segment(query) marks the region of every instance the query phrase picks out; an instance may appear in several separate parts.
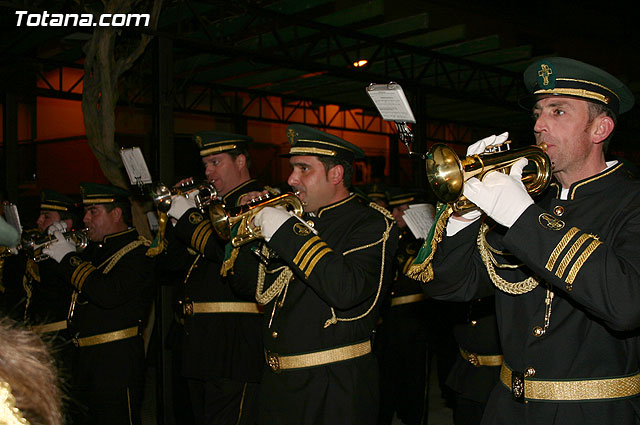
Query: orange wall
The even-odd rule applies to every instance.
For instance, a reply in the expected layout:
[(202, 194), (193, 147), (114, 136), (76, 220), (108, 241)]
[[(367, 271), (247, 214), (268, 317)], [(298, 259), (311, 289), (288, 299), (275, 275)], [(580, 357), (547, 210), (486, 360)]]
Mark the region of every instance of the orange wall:
[[(85, 132), (80, 102), (76, 101), (38, 97), (37, 102), (37, 135), (30, 135), (32, 117), (28, 108), (20, 104), (18, 121), (20, 146), (27, 154), (21, 154), (21, 166), (34, 172), (24, 173), (27, 181), (21, 181), (21, 196), (37, 196), (42, 188), (50, 188), (69, 194), (78, 194), (78, 183), (85, 181), (107, 182), (84, 136)], [(289, 172), (288, 160), (280, 158), (278, 154), (287, 152), (286, 125), (248, 120), (247, 134), (254, 139), (252, 172), (268, 184), (285, 183)], [(116, 115), (116, 132), (126, 138), (129, 134), (133, 140), (147, 140), (152, 130), (152, 121), (150, 113), (134, 108), (119, 108)], [(176, 113), (174, 119), (174, 130), (176, 134), (190, 134), (205, 130), (234, 131), (228, 120), (215, 119), (210, 116)], [(366, 135), (357, 132), (328, 130), (333, 133), (361, 147), (368, 156), (388, 158), (388, 137), (380, 135)], [(333, 119), (332, 126), (356, 126), (352, 117), (339, 111), (336, 105), (319, 110), (322, 114)], [(314, 116), (308, 111), (297, 110), (291, 118), (296, 120), (305, 118), (313, 125)], [(384, 179), (384, 175), (373, 176), (365, 173), (369, 178)], [(389, 175), (388, 165), (383, 173)], [(193, 173), (202, 174), (200, 168)], [(410, 171), (402, 175), (411, 175)]]

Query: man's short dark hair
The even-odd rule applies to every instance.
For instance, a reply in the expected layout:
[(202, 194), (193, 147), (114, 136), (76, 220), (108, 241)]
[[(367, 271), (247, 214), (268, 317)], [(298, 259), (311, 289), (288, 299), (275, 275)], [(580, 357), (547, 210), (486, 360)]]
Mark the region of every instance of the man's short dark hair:
[(352, 186), (353, 171), (353, 167), (352, 163), (343, 159), (338, 158), (334, 157), (322, 156), (318, 156), (319, 161), (322, 163), (325, 169), (325, 174), (327, 174), (330, 169), (337, 165), (341, 165), (344, 169), (343, 180), (344, 187), (348, 189)]
[(231, 158), (235, 161), (236, 158), (241, 154), (245, 156), (246, 160), (246, 167), (249, 168), (251, 164), (251, 159), (249, 154), (248, 149), (247, 149), (243, 147), (239, 147), (241, 148), (232, 149), (234, 150), (225, 151), (225, 153), (229, 154)]
[(125, 201), (117, 201), (115, 202), (103, 204), (106, 211), (110, 212), (116, 207), (121, 209), (123, 222), (128, 226), (132, 226), (132, 219), (131, 206), (129, 202)]

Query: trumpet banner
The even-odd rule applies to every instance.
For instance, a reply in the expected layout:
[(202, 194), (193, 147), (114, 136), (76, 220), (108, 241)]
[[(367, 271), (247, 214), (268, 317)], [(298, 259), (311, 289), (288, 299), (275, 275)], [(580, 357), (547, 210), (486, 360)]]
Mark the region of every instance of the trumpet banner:
[(438, 244), (443, 238), (448, 220), (453, 211), (451, 204), (438, 203), (436, 210), (435, 220), (429, 232), (425, 241), (418, 252), (415, 259), (404, 275), (414, 279), (426, 283), (434, 279), (434, 275), (433, 268), (431, 263)]

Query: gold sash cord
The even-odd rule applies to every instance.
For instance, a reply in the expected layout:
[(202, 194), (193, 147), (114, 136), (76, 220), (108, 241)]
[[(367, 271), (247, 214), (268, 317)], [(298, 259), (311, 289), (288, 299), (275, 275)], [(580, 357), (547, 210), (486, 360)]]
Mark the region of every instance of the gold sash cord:
[(264, 313), (262, 309), (257, 303), (247, 302), (192, 302), (186, 304), (186, 310), (188, 311), (190, 304), (192, 308), (192, 314), (213, 313), (239, 313), (260, 314)]
[[(640, 371), (632, 375), (621, 377), (578, 380), (538, 380), (526, 377), (524, 379), (524, 400), (559, 401), (604, 400), (632, 397), (640, 394)], [(512, 370), (504, 363), (501, 369), (500, 378), (503, 384), (513, 392), (512, 383)], [(519, 386), (521, 383), (513, 383)]]
[(59, 321), (40, 325), (32, 326), (31, 330), (39, 334), (43, 334), (46, 333), (59, 331), (67, 328), (67, 320)]
[(418, 302), (423, 300), (426, 298), (424, 294), (414, 294), (410, 295), (396, 297), (391, 298), (391, 307), (395, 306), (412, 303)]
[(466, 350), (459, 346), (460, 353), (463, 358), (474, 366), (478, 367), (483, 366), (501, 366), (503, 363), (503, 355), (480, 355), (470, 352)]
[(137, 336), (139, 333), (139, 326), (135, 326), (125, 329), (86, 337), (78, 338), (74, 338), (74, 344), (79, 347), (83, 347), (107, 343), (130, 338)]
[(266, 351), (265, 355), (267, 363), (272, 370), (277, 373), (283, 370), (306, 368), (316, 366), (339, 362), (363, 356), (371, 352), (371, 342), (368, 340), (363, 342), (351, 345), (325, 350), (303, 354), (282, 356), (272, 352)]

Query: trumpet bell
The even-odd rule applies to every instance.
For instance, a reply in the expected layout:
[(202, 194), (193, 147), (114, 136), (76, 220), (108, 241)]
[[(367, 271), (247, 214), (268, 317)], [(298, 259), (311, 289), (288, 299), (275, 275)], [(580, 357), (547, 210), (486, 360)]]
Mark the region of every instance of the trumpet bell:
[(461, 212), (476, 206), (462, 195), (465, 182), (473, 176), (481, 180), (489, 173), (498, 171), (509, 173), (512, 165), (521, 158), (527, 158), (535, 170), (531, 171), (527, 169), (523, 170), (522, 182), (530, 195), (535, 196), (547, 188), (551, 180), (551, 162), (545, 151), (546, 146), (529, 146), (521, 148), (503, 151), (489, 152), (470, 156), (460, 159), (453, 149), (443, 144), (434, 144), (431, 149), (426, 164), (426, 168), (428, 181), (436, 197), (443, 203), (452, 204), (454, 211)]
[(232, 224), (230, 224), (230, 217), (225, 209), (224, 204), (217, 202), (209, 205), (209, 214), (212, 224), (213, 228), (220, 238), (226, 241), (231, 238), (231, 230)]
[(457, 200), (462, 194), (464, 183), (464, 172), (462, 163), (456, 153), (449, 146), (442, 144), (436, 144), (431, 147), (429, 158), (426, 161), (427, 179), (436, 197), (444, 203), (451, 203)]
[[(213, 183), (207, 182), (193, 183), (188, 185), (175, 188), (170, 188), (160, 181), (151, 188), (150, 196), (154, 205), (159, 212), (168, 212), (171, 207), (172, 201), (176, 196), (194, 196), (194, 200), (197, 208), (203, 209), (213, 203), (217, 196), (217, 192)], [(196, 195), (196, 190), (198, 191)]]

